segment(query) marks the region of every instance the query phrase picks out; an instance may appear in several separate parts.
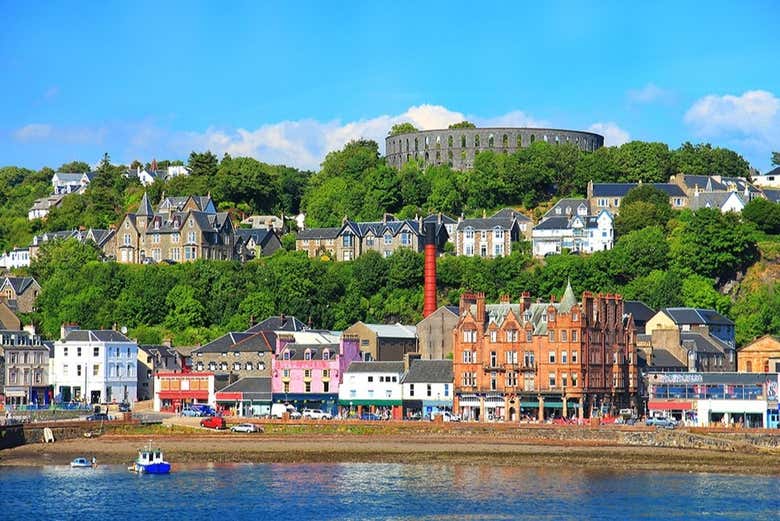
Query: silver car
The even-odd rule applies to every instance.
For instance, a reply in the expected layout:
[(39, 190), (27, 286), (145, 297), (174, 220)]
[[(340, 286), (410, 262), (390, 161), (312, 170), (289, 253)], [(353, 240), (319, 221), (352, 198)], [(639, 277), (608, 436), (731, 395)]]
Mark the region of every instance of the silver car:
[(232, 427), (230, 431), (234, 432), (251, 433), (260, 432), (260, 429), (256, 425), (249, 423), (242, 423), (244, 424), (239, 424)]

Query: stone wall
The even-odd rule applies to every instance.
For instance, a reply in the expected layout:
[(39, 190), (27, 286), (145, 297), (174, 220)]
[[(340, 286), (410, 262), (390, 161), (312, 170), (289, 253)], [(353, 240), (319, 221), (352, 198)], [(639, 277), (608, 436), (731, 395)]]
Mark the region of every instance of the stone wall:
[(509, 154), (529, 146), (536, 141), (542, 141), (554, 144), (572, 143), (585, 151), (593, 151), (604, 146), (604, 137), (594, 133), (561, 129), (531, 128), (477, 128), (475, 129), (452, 129), (432, 130), (388, 136), (386, 140), (385, 154), (389, 165), (399, 168), (408, 161), (414, 159), (423, 160), (426, 165), (449, 165), (456, 169), (461, 170), (472, 168), (476, 153), (488, 150)]

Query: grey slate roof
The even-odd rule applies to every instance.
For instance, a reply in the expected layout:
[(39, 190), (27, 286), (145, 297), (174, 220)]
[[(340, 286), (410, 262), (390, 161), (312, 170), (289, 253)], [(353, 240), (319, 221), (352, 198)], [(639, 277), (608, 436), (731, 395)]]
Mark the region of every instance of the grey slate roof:
[(237, 392), (243, 393), (245, 398), (270, 401), (272, 397), (272, 383), (270, 377), (244, 377), (216, 392), (222, 393)]
[(256, 228), (246, 229), (244, 228), (240, 228), (235, 231), (237, 238), (241, 239), (246, 244), (251, 238), (257, 244), (263, 247), (274, 234), (272, 231), (266, 229)]
[(23, 294), (33, 283), (37, 283), (34, 278), (30, 277), (9, 277), (11, 276), (1, 279), (0, 287), (4, 286), (6, 282), (12, 286), (17, 295)]
[(211, 342), (193, 350), (192, 354), (205, 353), (250, 352), (270, 352), (274, 351), (276, 344), (276, 335), (270, 331), (261, 331), (257, 333), (239, 332), (230, 332), (216, 339)]
[(744, 200), (740, 194), (735, 192), (729, 192), (720, 191), (716, 192), (699, 192), (690, 198), (690, 208), (693, 210), (697, 210), (701, 208), (707, 208), (720, 209), (730, 197), (736, 197), (745, 204)]
[[(637, 183), (593, 183), (593, 189), (592, 193), (593, 197), (624, 197), (632, 189), (640, 185)], [(686, 197), (685, 193), (678, 185), (671, 183), (652, 183), (652, 186), (664, 192), (671, 197)]]
[(512, 208), (503, 208), (491, 216), (491, 218), (514, 218), (521, 222), (531, 222), (531, 219), (525, 215)]
[(384, 361), (373, 361), (371, 362), (352, 362), (346, 371), (348, 373), (404, 373), (404, 362)]
[(667, 350), (662, 348), (653, 348), (653, 362), (649, 367), (679, 368), (686, 368), (688, 364), (678, 359)]
[(120, 332), (112, 330), (80, 330), (76, 329), (69, 332), (63, 340), (67, 342), (73, 341), (80, 342), (133, 342), (133, 341)]
[[(543, 218), (571, 216), (577, 215), (578, 208), (584, 206), (586, 214), (590, 213), (589, 203), (587, 199), (577, 198), (565, 198), (561, 199), (543, 215)], [(557, 213), (559, 209), (561, 213)]]
[(721, 354), (725, 354), (727, 350), (732, 348), (717, 338), (711, 335), (706, 335), (696, 332), (681, 332), (681, 343), (686, 347), (693, 347), (698, 352)]
[(636, 324), (645, 323), (657, 313), (654, 310), (641, 301), (626, 300), (624, 303), (624, 313), (628, 314), (629, 312), (633, 317)]
[(479, 218), (465, 219), (458, 224), (457, 231), (462, 231), (469, 227), (473, 228), (475, 230), (492, 230), (497, 227), (499, 227), (505, 230), (510, 230), (516, 222), (516, 219), (512, 217), (503, 216), (499, 217)]
[(562, 216), (552, 216), (548, 217), (534, 227), (535, 230), (549, 230), (564, 229), (568, 228), (569, 224), (569, 218)]
[(457, 220), (444, 214), (431, 214), (423, 218), (423, 223), (437, 223), (439, 220), (440, 215), (442, 225), (443, 224), (456, 224)]
[(333, 359), (339, 354), (339, 344), (300, 344), (292, 342), (285, 345), (285, 349), (290, 351), (290, 360), (304, 360), (305, 351), (309, 350), (312, 360), (317, 360), (322, 359), (322, 353), (326, 350), (330, 352), (330, 358)]
[(715, 310), (698, 308), (664, 308), (662, 311), (674, 321), (677, 325), (686, 324), (715, 325), (729, 325), (733, 326), (734, 322), (720, 314)]
[(143, 351), (150, 355), (155, 356), (178, 358), (180, 354), (174, 348), (164, 345), (139, 344), (138, 348)]
[(711, 191), (733, 191), (744, 192), (745, 188), (748, 188), (749, 192), (758, 193), (760, 190), (748, 183), (747, 179), (738, 177), (718, 176), (720, 180), (714, 176), (700, 175), (693, 175), (681, 174), (682, 181), (689, 189), (693, 189), (697, 187), (702, 190)]
[(303, 331), (307, 328), (305, 324), (293, 316), (272, 316), (254, 325), (245, 331), (248, 333), (254, 333), (262, 331)]
[(402, 379), (400, 383), (453, 383), (453, 365), (451, 360), (413, 360), (409, 369)]
[[(763, 193), (768, 200), (776, 203), (780, 202), (780, 189), (772, 189), (764, 188)], [(776, 175), (780, 175), (780, 172), (779, 174)], [(780, 169), (780, 167), (777, 168)]]
[(329, 239), (335, 239), (338, 235), (342, 227), (330, 227), (328, 228), (311, 228), (298, 231), (297, 240), (306, 240)]

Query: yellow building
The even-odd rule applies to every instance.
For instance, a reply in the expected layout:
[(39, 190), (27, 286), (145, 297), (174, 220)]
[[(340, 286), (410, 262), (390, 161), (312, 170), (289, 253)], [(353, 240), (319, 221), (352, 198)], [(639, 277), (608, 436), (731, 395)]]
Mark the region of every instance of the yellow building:
[(780, 337), (771, 335), (765, 335), (744, 346), (738, 350), (737, 358), (738, 366), (738, 372), (780, 372)]

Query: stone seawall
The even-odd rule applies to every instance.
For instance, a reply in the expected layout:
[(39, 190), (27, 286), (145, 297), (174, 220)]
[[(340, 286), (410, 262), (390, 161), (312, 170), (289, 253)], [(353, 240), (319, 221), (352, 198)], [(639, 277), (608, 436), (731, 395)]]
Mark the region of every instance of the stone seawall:
[[(54, 437), (55, 442), (64, 440), (84, 437), (85, 433), (100, 431), (102, 425), (98, 422), (72, 421), (52, 422), (16, 425), (0, 426), (0, 450), (27, 444), (42, 443), (44, 439), (44, 428), (50, 428)], [(138, 423), (135, 421), (113, 421), (110, 426), (128, 425)]]

